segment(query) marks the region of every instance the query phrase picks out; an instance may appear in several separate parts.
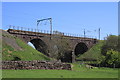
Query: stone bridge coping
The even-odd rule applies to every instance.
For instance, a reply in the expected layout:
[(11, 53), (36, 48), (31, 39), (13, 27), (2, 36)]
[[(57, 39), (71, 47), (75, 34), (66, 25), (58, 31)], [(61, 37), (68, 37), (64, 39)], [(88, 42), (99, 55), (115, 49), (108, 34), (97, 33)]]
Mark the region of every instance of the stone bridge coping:
[(72, 36), (66, 35), (62, 34), (64, 35), (60, 34), (53, 34), (52, 35), (50, 34), (38, 32), (26, 31), (20, 30), (8, 29), (7, 31), (12, 34), (16, 34), (25, 35), (38, 36), (38, 37), (42, 35), (45, 36), (56, 36), (57, 35), (57, 37), (60, 36), (61, 38), (61, 36), (65, 38), (79, 39), (90, 40), (98, 40), (94, 38), (80, 37)]

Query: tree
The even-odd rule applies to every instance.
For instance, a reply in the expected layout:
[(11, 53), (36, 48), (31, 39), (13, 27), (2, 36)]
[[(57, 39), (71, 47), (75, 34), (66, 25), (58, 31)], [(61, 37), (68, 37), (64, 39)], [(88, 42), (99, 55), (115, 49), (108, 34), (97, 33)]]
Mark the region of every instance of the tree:
[(111, 35), (107, 37), (107, 40), (105, 40), (104, 44), (101, 49), (101, 53), (105, 56), (104, 57), (101, 61), (101, 63), (103, 66), (108, 65), (109, 67), (113, 67), (115, 65), (117, 67), (119, 67), (120, 65), (120, 56), (117, 54), (120, 54), (120, 36)]
[(117, 67), (119, 67), (120, 65), (120, 57), (117, 55), (120, 54), (120, 52), (116, 51), (115, 52), (112, 48), (111, 50), (107, 51), (105, 58), (102, 62), (102, 64), (106, 65), (104, 64), (106, 64), (112, 67), (115, 65)]
[(107, 39), (102, 47), (101, 53), (104, 55), (106, 55), (107, 51), (112, 49), (116, 51), (118, 51), (118, 36), (112, 35), (111, 35), (107, 37)]

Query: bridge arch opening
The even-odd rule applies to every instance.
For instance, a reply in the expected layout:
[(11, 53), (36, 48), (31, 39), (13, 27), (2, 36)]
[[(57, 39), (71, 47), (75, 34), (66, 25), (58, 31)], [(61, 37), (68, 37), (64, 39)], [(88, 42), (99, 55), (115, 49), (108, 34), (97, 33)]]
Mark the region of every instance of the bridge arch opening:
[(77, 44), (74, 51), (75, 51), (75, 55), (78, 56), (81, 54), (84, 54), (88, 49), (87, 45), (85, 43), (81, 42)]
[(43, 41), (40, 39), (33, 39), (28, 43), (32, 43), (34, 47), (32, 48), (34, 48), (40, 52), (48, 56), (49, 56), (47, 53), (47, 46), (44, 41)]
[(35, 46), (30, 42), (28, 42), (28, 45), (35, 49)]

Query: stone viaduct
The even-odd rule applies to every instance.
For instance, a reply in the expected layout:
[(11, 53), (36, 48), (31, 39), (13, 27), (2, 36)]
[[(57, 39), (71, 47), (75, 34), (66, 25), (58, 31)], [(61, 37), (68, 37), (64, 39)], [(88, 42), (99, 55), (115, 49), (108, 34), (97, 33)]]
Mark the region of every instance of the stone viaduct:
[[(11, 34), (16, 35), (14, 36), (19, 37), (27, 43), (30, 42), (33, 44), (36, 49), (37, 50), (50, 57), (55, 57), (55, 55), (59, 53), (59, 50), (65, 50), (63, 49), (64, 47), (68, 47), (65, 49), (66, 50), (65, 54), (66, 52), (66, 56), (64, 56), (64, 59), (62, 56), (61, 61), (68, 62), (74, 61), (72, 60), (73, 58), (73, 56), (79, 56), (77, 55), (82, 54), (92, 47), (93, 45), (97, 43), (97, 39), (91, 38), (81, 37), (67, 36), (63, 34), (50, 34), (37, 32), (29, 31), (22, 30), (8, 29), (7, 31)], [(62, 45), (64, 46), (59, 46)]]

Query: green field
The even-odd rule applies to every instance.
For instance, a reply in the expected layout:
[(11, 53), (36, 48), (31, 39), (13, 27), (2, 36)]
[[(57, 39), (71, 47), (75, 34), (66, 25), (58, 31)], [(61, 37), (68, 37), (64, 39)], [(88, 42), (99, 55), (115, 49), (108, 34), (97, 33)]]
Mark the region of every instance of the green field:
[(82, 65), (74, 64), (74, 68), (73, 66), (72, 70), (3, 70), (3, 73), (2, 71), (3, 78), (118, 78), (118, 69), (106, 68), (97, 68), (89, 69), (85, 67), (83, 66), (85, 65)]

